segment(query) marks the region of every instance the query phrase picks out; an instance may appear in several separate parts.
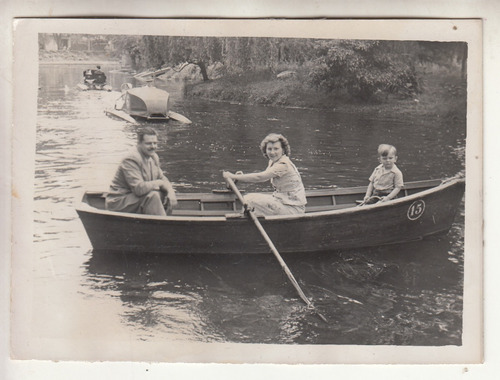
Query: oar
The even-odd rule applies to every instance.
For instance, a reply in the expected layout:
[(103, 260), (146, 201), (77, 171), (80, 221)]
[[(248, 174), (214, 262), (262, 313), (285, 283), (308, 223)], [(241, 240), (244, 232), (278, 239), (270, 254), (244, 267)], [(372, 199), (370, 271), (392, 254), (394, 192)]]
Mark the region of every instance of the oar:
[(297, 291), (300, 297), (307, 305), (309, 309), (314, 309), (318, 316), (324, 321), (328, 323), (325, 317), (319, 313), (311, 302), (306, 296), (302, 290), (285, 262), (279, 253), (274, 244), (262, 226), (260, 222), (256, 216), (253, 211), (248, 208), (244, 200), (242, 195), (231, 178), (226, 178), (226, 180), (229, 185), (240, 201), (244, 206), (247, 213), (249, 215), (261, 234), (264, 238), (282, 267), (290, 281), (293, 285)]
[(356, 206), (356, 207), (360, 207), (366, 205), (367, 203), (368, 202), (373, 199), (375, 198), (379, 199), (374, 203), (378, 203), (381, 199), (381, 197), (375, 196), (370, 196), (368, 199), (363, 201)]

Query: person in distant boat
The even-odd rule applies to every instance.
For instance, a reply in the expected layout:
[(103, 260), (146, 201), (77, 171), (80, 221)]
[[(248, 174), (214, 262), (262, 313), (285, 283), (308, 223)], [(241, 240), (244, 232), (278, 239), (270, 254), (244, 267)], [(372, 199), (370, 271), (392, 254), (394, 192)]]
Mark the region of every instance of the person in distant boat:
[(176, 195), (172, 185), (160, 168), (159, 158), (156, 152), (158, 140), (156, 131), (149, 127), (137, 132), (137, 145), (121, 162), (112, 181), (105, 203), (107, 210), (114, 211), (166, 216), (165, 203), (168, 208), (177, 206)]
[(94, 79), (93, 69), (88, 69), (83, 71), (83, 76), (85, 81), (92, 80)]
[(404, 185), (402, 172), (399, 169), (395, 164), (397, 160), (397, 151), (394, 146), (386, 144), (381, 144), (378, 148), (378, 152), (380, 165), (375, 168), (369, 179), (370, 182), (363, 201), (363, 204), (371, 204), (379, 202), (386, 202), (396, 197)]
[(97, 65), (95, 70), (92, 70), (94, 79), (95, 79), (94, 83), (98, 84), (102, 84), (106, 83), (106, 76), (102, 70), (101, 72), (101, 66), (99, 65)]
[(306, 198), (305, 191), (299, 171), (289, 158), (291, 150), (288, 140), (283, 135), (272, 133), (265, 137), (261, 143), (260, 148), (263, 154), (269, 161), (266, 170), (261, 172), (245, 174), (241, 172), (231, 173), (224, 170), (223, 177), (243, 182), (264, 182), (270, 180), (275, 190), (273, 194), (262, 194), (254, 193), (246, 195), (244, 199), (248, 207), (254, 211), (257, 215), (284, 215), (301, 214), (305, 212)]

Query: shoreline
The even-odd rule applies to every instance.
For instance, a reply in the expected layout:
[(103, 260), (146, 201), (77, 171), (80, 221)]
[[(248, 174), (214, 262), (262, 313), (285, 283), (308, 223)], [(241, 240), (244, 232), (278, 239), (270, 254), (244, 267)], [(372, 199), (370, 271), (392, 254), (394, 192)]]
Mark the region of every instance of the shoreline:
[(282, 80), (270, 79), (263, 81), (256, 81), (251, 78), (244, 80), (238, 78), (240, 83), (232, 83), (229, 78), (214, 79), (208, 82), (201, 82), (189, 84), (186, 89), (186, 98), (200, 99), (231, 104), (270, 106), (292, 109), (317, 110), (328, 110), (351, 113), (378, 113), (385, 112), (389, 114), (416, 114), (420, 116), (433, 116), (456, 120), (466, 120), (466, 82), (455, 74), (432, 73), (422, 76), (422, 91), (410, 97), (389, 96), (376, 98), (369, 102), (361, 102), (344, 98), (338, 95), (323, 93), (296, 79)]
[(75, 65), (79, 64), (96, 65), (98, 64), (103, 65), (113, 65), (115, 64), (120, 65), (120, 61), (114, 61), (92, 60), (84, 60), (80, 61), (76, 60), (68, 61), (63, 60), (53, 61), (39, 60), (39, 65), (57, 65), (64, 64)]

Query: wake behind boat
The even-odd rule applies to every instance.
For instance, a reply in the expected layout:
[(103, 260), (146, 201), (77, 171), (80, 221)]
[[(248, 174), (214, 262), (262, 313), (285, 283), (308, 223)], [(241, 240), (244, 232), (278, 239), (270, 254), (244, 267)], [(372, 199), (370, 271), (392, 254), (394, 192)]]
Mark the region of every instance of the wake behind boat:
[(116, 101), (113, 109), (105, 109), (106, 114), (117, 117), (129, 122), (135, 122), (136, 120), (155, 121), (167, 121), (171, 119), (187, 124), (192, 123), (189, 119), (177, 113), (170, 110), (170, 96), (168, 92), (158, 88), (151, 86), (138, 87), (134, 88), (130, 83), (126, 83), (121, 86), (122, 94)]
[[(421, 239), (432, 234), (445, 233), (450, 229), (464, 194), (465, 182), (464, 178), (454, 178), (447, 180), (431, 180), (406, 183), (398, 198), (387, 202), (359, 207), (367, 187), (353, 187), (340, 189), (312, 190), (306, 192), (308, 202), (305, 214), (289, 216), (271, 216), (258, 218), (280, 253), (299, 252), (304, 253), (356, 248), (406, 242)], [(256, 254), (269, 253), (269, 247), (262, 238), (255, 226), (241, 210), (243, 205), (231, 191), (215, 191), (211, 193), (181, 193), (177, 195), (178, 206), (166, 217), (106, 211), (104, 207), (105, 192), (86, 192), (76, 210), (95, 250), (146, 252), (161, 254)]]

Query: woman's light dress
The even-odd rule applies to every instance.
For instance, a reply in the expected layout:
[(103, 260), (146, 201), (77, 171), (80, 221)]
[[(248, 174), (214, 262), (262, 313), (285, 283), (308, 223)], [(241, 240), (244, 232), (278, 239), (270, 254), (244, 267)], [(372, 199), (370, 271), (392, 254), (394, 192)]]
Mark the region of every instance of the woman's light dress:
[(245, 196), (244, 198), (248, 205), (256, 214), (261, 216), (270, 215), (285, 215), (300, 214), (305, 212), (306, 198), (305, 191), (300, 174), (295, 166), (287, 156), (283, 155), (278, 161), (274, 162), (270, 160), (267, 170), (271, 170), (273, 174), (271, 182), (275, 190), (273, 194), (252, 193)]

